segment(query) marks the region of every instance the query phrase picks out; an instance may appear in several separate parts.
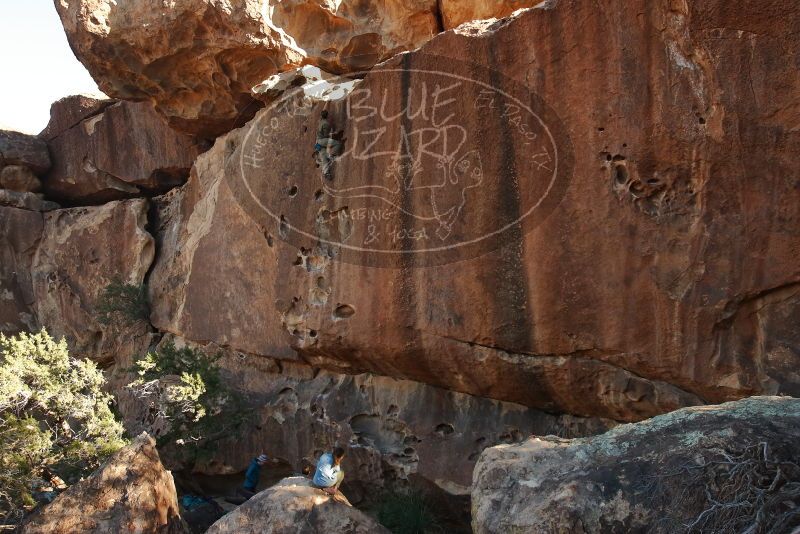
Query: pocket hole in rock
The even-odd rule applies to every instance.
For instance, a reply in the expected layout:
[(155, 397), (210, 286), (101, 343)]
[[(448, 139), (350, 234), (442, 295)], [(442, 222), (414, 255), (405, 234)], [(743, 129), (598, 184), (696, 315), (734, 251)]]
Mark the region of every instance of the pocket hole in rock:
[(435, 429), (436, 433), (443, 437), (448, 436), (454, 433), (454, 429), (453, 425), (446, 423), (442, 423), (437, 425)]
[(614, 170), (614, 178), (616, 182), (621, 185), (626, 183), (628, 179), (628, 173), (627, 169), (625, 165), (620, 163), (620, 164), (615, 165)]
[(347, 304), (339, 304), (334, 311), (334, 317), (340, 319), (344, 319), (352, 317), (355, 313), (355, 309), (351, 306)]

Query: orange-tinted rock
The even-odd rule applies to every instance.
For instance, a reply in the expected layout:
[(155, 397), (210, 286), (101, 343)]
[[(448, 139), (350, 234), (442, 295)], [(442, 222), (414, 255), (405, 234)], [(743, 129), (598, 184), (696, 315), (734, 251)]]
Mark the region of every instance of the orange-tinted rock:
[(20, 530), (24, 534), (72, 534), (77, 532), (98, 534), (107, 533), (141, 533), (184, 534), (190, 531), (181, 519), (176, 491), (172, 475), (162, 465), (153, 439), (145, 434), (134, 439), (132, 443), (117, 452), (89, 477), (72, 486), (27, 521)]
[(150, 328), (146, 320), (139, 322), (131, 320), (106, 325), (101, 323), (96, 308), (99, 299), (106, 287), (115, 279), (133, 285), (141, 284), (153, 260), (154, 250), (153, 238), (145, 230), (148, 205), (146, 199), (110, 202), (102, 206), (55, 210), (45, 214), (43, 233), (31, 270), (35, 299), (36, 313), (40, 323), (54, 337), (66, 337), (71, 351), (76, 356), (90, 358), (105, 366), (115, 363), (124, 368), (129, 367), (134, 356), (143, 353), (150, 341)]
[[(720, 0), (675, 8), (651, 3), (562, 1), (545, 9), (533, 9), (497, 23), (476, 23), (439, 36), (420, 50), (395, 59), (367, 77), (346, 100), (327, 105), (335, 124), (345, 129), (347, 153), (335, 163), (333, 181), (326, 182), (310, 157), (320, 106), (305, 115), (266, 110), (247, 128), (230, 133), (199, 159), (189, 183), (174, 199), (160, 232), (163, 251), (151, 277), (154, 325), (189, 339), (211, 340), (247, 353), (297, 360), (346, 373), (374, 372), (557, 412), (636, 420), (684, 406), (763, 393), (798, 393), (798, 336), (792, 330), (800, 305), (800, 276), (796, 260), (800, 244), (800, 200), (794, 171), (800, 146), (798, 92), (800, 76), (785, 60), (800, 53), (797, 13), (788, 2), (774, 2), (769, 9), (732, 8)], [(430, 99), (442, 75), (468, 78), (440, 99), (439, 120), (416, 110), (424, 93)], [(426, 148), (419, 138), (406, 142), (402, 133), (436, 131), (441, 135)], [(366, 247), (372, 224), (384, 253)], [(463, 143), (444, 146), (448, 124)], [(456, 246), (423, 256), (429, 242)], [(541, 205), (541, 215), (520, 216)], [(242, 181), (242, 168), (258, 172)], [(555, 189), (544, 188), (551, 170)], [(385, 121), (378, 113), (385, 94)]]
[(341, 73), (369, 69), (378, 62), (398, 53), (418, 47), (439, 32), (436, 0), (411, 0), (383, 3), (348, 0), (334, 3), (323, 0), (286, 0), (274, 3), (271, 15), (272, 24), (280, 28), (290, 36), (304, 52), (305, 62), (314, 64), (332, 72)]
[[(202, 149), (196, 138), (172, 130), (148, 103), (114, 102), (88, 102), (82, 98), (64, 99), (53, 106), (54, 118), (48, 128), (50, 137), (49, 144), (53, 160), (53, 167), (44, 179), (44, 189), (49, 197), (70, 204), (92, 204), (130, 197), (163, 192), (183, 183), (194, 160)], [(73, 126), (58, 132), (55, 126), (67, 124), (74, 118), (80, 120)]]
[(67, 96), (51, 104), (50, 113), (50, 119), (47, 126), (38, 136), (49, 141), (76, 126), (82, 121), (101, 112), (107, 107), (115, 103), (116, 100), (80, 94)]
[(250, 89), (272, 74), (311, 62), (339, 71), (360, 70), (401, 51), (417, 47), (438, 31), (434, 0), (386, 3), (379, 9), (374, 3), (349, 0), (333, 3), (316, 0), (278, 2), (268, 6), (265, 0), (241, 0), (229, 6), (206, 0), (180, 0), (155, 7), (149, 2), (140, 1), (119, 3), (106, 0), (56, 0), (56, 6), (73, 49), (95, 78), (104, 93), (115, 98), (138, 100), (151, 99), (174, 126), (192, 133), (216, 136), (249, 119), (258, 107), (251, 96)]
[(507, 17), (519, 9), (528, 8), (542, 4), (546, 5), (547, 1), (539, 0), (440, 0), (440, 8), (444, 29), (452, 29), (463, 23), (475, 20)]
[(43, 218), (41, 213), (9, 207), (0, 207), (0, 333), (12, 334), (22, 331), (35, 331), (37, 326), (33, 288), (31, 281), (31, 267), (36, 249), (40, 239), (43, 225)]

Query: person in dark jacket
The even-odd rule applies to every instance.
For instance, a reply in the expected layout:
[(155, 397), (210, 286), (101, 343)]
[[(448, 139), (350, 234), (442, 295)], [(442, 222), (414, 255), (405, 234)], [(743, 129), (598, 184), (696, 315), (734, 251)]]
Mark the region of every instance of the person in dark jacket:
[(248, 499), (257, 493), (257, 488), (259, 481), (261, 468), (268, 460), (267, 455), (262, 453), (257, 457), (252, 459), (245, 473), (245, 480), (243, 486), (240, 490), (240, 494), (244, 497)]

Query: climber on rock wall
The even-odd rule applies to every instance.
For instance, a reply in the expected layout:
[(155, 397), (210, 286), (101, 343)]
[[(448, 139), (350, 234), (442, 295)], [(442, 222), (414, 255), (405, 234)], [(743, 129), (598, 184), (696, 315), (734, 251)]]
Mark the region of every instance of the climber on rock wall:
[(323, 109), (316, 133), (315, 155), (317, 156), (325, 177), (330, 179), (330, 169), (332, 158), (340, 154), (341, 142), (336, 137), (342, 132), (336, 132), (328, 119), (328, 111)]
[(320, 456), (313, 478), (313, 485), (331, 495), (335, 495), (344, 477), (344, 472), (341, 467), (341, 462), (345, 454), (344, 448), (339, 447), (335, 447), (332, 453), (325, 453)]

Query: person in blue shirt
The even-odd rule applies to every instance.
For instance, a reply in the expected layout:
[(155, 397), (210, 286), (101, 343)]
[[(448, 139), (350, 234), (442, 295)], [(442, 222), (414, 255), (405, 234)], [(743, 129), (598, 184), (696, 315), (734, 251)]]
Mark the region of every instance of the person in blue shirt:
[(341, 467), (341, 462), (346, 453), (342, 447), (335, 447), (332, 453), (326, 453), (322, 454), (317, 464), (317, 468), (313, 477), (313, 484), (327, 493), (331, 495), (335, 495), (344, 477), (344, 472)]
[(261, 468), (268, 460), (267, 455), (262, 453), (257, 457), (252, 459), (245, 473), (245, 480), (243, 486), (240, 490), (242, 496), (248, 499), (257, 493), (257, 488), (259, 481)]

